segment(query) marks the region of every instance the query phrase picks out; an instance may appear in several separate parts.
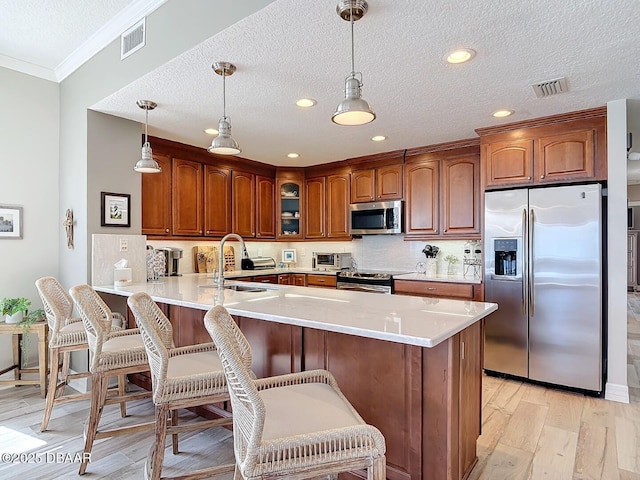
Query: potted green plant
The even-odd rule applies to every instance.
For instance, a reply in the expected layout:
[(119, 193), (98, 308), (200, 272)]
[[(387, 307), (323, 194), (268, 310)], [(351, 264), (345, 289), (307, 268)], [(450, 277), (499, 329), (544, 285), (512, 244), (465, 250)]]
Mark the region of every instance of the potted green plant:
[(3, 298), (0, 304), (0, 308), (1, 314), (5, 316), (6, 323), (11, 324), (16, 324), (21, 322), (25, 314), (26, 314), (31, 303), (27, 298), (22, 297), (18, 298)]
[(447, 274), (452, 276), (455, 272), (456, 267), (455, 266), (458, 262), (459, 260), (457, 256), (453, 255), (447, 255), (444, 259), (448, 264)]
[(29, 334), (31, 325), (34, 323), (44, 321), (46, 320), (46, 315), (44, 309), (38, 309), (31, 311), (26, 311), (22, 320), (16, 326), (16, 328), (21, 328), (21, 332), (22, 336), (20, 342), (20, 346), (22, 354), (22, 362), (23, 366), (27, 366), (29, 361), (29, 355), (30, 339)]

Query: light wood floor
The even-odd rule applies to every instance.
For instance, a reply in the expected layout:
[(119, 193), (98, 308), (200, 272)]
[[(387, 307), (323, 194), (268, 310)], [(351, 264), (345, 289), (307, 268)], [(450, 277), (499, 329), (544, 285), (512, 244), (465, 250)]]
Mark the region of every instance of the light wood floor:
[[(628, 294), (628, 351), (630, 404), (626, 405), (515, 381), (485, 376), (483, 380), (483, 432), (478, 441), (478, 463), (468, 480), (523, 480), (527, 479), (564, 480), (640, 480), (640, 317), (640, 292)], [(31, 463), (8, 463), (4, 457), (0, 463), (0, 478), (47, 479), (141, 479), (152, 436), (144, 433), (96, 442), (87, 473), (84, 477), (77, 477), (78, 464), (72, 457), (83, 449), (82, 431), (88, 412), (88, 400), (54, 407), (49, 432), (39, 433), (44, 403), (36, 386), (0, 387), (0, 453), (32, 453)], [(232, 433), (223, 429), (211, 429), (181, 437), (180, 448), (181, 454), (174, 456), (168, 448), (165, 458), (164, 475), (175, 475), (185, 470), (233, 462)], [(128, 421), (147, 421), (153, 419), (153, 408), (150, 401), (140, 401), (129, 405), (129, 419), (120, 419), (117, 405), (106, 407), (102, 424), (121, 424)], [(217, 478), (229, 480), (233, 477), (229, 474)], [(192, 415), (184, 411), (184, 419)]]
[[(478, 441), (478, 463), (469, 480), (487, 479), (496, 480), (540, 479), (553, 480), (640, 480), (640, 403), (622, 404), (514, 381), (485, 376), (483, 380), (483, 432)], [(34, 386), (0, 388), (0, 453), (38, 452), (41, 463), (15, 464), (0, 462), (0, 478), (49, 479), (77, 479), (77, 464), (67, 457), (53, 462), (56, 454), (72, 456), (83, 449), (82, 427), (88, 413), (88, 401), (57, 406), (54, 410), (49, 431), (40, 434), (39, 429), (44, 403)], [(141, 479), (152, 435), (141, 434), (97, 441), (85, 479)], [(232, 433), (223, 429), (211, 429), (183, 438), (180, 443), (182, 453), (174, 457), (167, 449), (165, 473), (174, 475), (186, 468), (190, 469), (233, 462)], [(130, 419), (120, 420), (118, 405), (106, 407), (103, 419), (107, 422), (118, 423), (131, 420), (150, 420), (154, 414), (150, 401), (140, 401), (129, 406)], [(231, 480), (231, 474), (217, 478)]]

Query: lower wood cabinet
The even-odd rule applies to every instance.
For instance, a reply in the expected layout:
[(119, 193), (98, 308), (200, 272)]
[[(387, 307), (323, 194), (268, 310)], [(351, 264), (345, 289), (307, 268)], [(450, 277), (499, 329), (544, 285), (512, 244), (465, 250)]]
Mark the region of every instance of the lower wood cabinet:
[(312, 287), (319, 287), (336, 288), (337, 278), (333, 275), (309, 274), (306, 275), (307, 286)]
[(474, 284), (447, 282), (412, 280), (394, 280), (394, 293), (399, 294), (415, 296), (435, 297), (439, 297), (457, 299), (465, 299), (479, 301), (483, 301), (483, 290), (481, 284)]
[(306, 281), (306, 274), (295, 274), (278, 274), (278, 283), (281, 284), (286, 285), (303, 286), (307, 286)]

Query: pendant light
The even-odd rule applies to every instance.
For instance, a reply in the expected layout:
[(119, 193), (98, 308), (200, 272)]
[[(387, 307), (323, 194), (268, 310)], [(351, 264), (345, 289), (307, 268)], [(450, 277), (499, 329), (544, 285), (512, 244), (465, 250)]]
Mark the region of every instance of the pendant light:
[(223, 116), (219, 121), (218, 132), (218, 136), (214, 138), (208, 150), (211, 153), (225, 155), (235, 155), (241, 152), (237, 142), (231, 135), (231, 129), (230, 118), (226, 116), (226, 104), (225, 77), (231, 75), (235, 72), (236, 68), (233, 64), (226, 62), (216, 62), (211, 66), (215, 72), (223, 77)]
[(332, 117), (332, 122), (342, 125), (362, 125), (373, 121), (376, 117), (374, 112), (366, 100), (361, 98), (362, 76), (361, 72), (355, 72), (354, 61), (354, 22), (363, 17), (367, 11), (368, 7), (367, 2), (363, 0), (341, 0), (336, 7), (336, 11), (341, 18), (350, 22), (351, 28), (351, 74), (345, 79), (345, 98), (338, 106)]
[(141, 159), (135, 164), (134, 171), (142, 173), (158, 173), (162, 171), (158, 164), (152, 156), (152, 150), (148, 141), (148, 111), (156, 108), (157, 104), (155, 102), (147, 100), (138, 100), (136, 103), (140, 108), (145, 110), (145, 140), (142, 149), (142, 154)]

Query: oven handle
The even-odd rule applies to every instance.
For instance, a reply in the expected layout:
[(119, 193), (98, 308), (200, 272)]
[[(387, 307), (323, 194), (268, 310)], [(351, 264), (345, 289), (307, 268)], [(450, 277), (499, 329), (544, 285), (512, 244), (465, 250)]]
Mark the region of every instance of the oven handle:
[(383, 293), (391, 293), (389, 287), (379, 286), (374, 286), (358, 285), (341, 283), (337, 284), (337, 289), (343, 290), (360, 291), (364, 292)]

